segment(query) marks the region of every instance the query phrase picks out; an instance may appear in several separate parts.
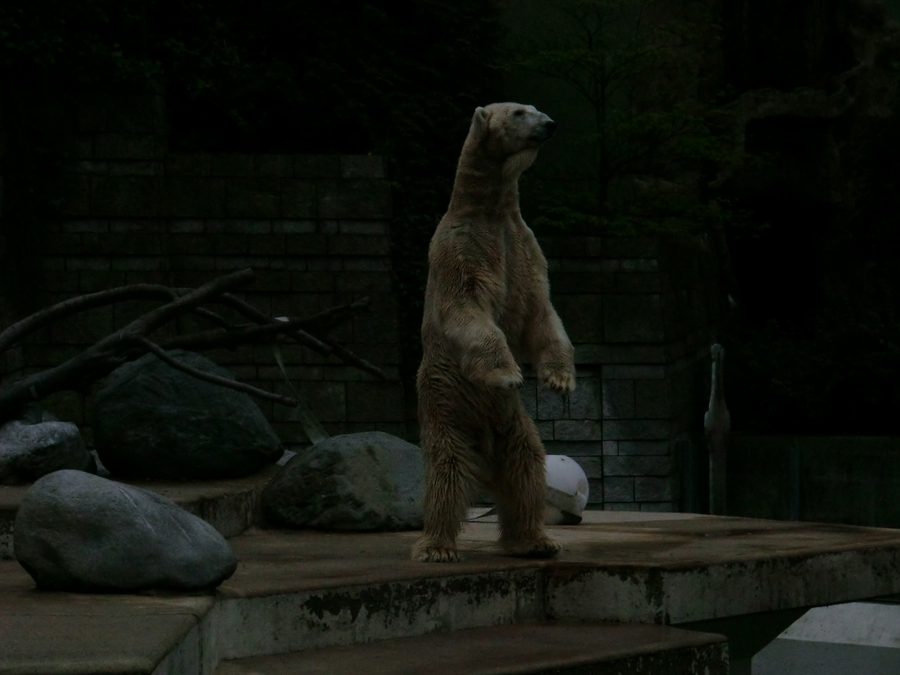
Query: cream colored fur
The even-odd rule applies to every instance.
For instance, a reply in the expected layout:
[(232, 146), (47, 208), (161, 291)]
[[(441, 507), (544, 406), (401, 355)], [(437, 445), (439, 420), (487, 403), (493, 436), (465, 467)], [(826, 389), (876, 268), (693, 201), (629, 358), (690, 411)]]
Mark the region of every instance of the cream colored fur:
[(509, 554), (545, 558), (557, 554), (560, 547), (545, 535), (543, 524), (545, 486), (544, 449), (533, 421), (523, 411), (518, 390), (522, 385), (521, 360), (530, 359), (543, 385), (563, 395), (575, 389), (572, 345), (550, 300), (546, 261), (531, 230), (525, 225), (519, 209), (518, 178), (533, 162), (541, 144), (551, 136), (556, 123), (535, 108), (514, 103), (499, 103), (477, 108), (460, 157), (450, 205), (432, 237), (422, 331), (423, 357), (417, 380), (421, 439), (426, 465), (425, 527), (411, 555), (418, 561), (457, 561), (456, 540), (468, 508), (480, 485), (493, 493), (498, 505), (501, 544)]

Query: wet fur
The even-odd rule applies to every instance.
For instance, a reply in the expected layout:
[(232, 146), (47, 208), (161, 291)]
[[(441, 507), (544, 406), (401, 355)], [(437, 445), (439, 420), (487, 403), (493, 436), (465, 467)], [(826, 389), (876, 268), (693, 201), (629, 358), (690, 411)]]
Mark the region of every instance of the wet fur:
[(550, 118), (531, 107), (506, 102), (476, 109), (459, 161), (450, 207), (434, 233), (429, 252), (429, 271), (422, 328), (423, 359), (417, 379), (421, 441), (426, 463), (425, 525), (423, 535), (411, 552), (414, 560), (443, 562), (457, 560), (456, 540), (467, 511), (480, 485), (493, 493), (498, 505), (501, 544), (509, 554), (548, 558), (560, 550), (544, 533), (545, 452), (534, 422), (523, 411), (518, 390), (523, 381), (519, 363), (526, 358), (534, 364), (542, 384), (564, 395), (576, 386), (572, 346), (550, 301), (546, 260), (519, 210), (518, 179), (534, 160), (540, 145), (553, 133)]

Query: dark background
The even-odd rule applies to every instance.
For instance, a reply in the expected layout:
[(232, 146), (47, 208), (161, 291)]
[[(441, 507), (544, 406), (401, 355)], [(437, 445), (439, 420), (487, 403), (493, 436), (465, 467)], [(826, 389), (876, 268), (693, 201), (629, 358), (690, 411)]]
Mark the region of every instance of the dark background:
[[(42, 222), (50, 211), (43, 192), (65, 152), (64, 100), (75, 92), (159, 88), (165, 93), (170, 149), (178, 151), (383, 154), (387, 159), (394, 192), (393, 255), (405, 321), (403, 348), (409, 370), (417, 364), (418, 326), (428, 240), (449, 196), (455, 162), (474, 107), (508, 97), (535, 104), (560, 121), (562, 133), (546, 164), (526, 176), (524, 215), (539, 233), (590, 233), (613, 236), (669, 233), (709, 237), (719, 255), (723, 303), (729, 295), (736, 309), (724, 313), (718, 336), (729, 351), (728, 381), (733, 430), (759, 433), (896, 434), (900, 425), (900, 335), (898, 331), (898, 178), (900, 39), (890, 16), (900, 13), (900, 1), (883, 4), (853, 0), (712, 0), (494, 2), (464, 0), (307, 3), (283, 0), (8, 0), (0, 6), (0, 111), (3, 133), (2, 277), (21, 314), (41, 305)], [(598, 79), (609, 82), (609, 96), (596, 97)]]

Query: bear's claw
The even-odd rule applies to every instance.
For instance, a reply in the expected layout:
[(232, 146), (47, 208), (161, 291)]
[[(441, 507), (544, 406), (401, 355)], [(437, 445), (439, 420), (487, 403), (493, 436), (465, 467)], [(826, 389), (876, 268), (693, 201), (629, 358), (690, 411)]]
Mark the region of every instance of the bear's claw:
[(414, 547), (412, 554), (412, 559), (421, 562), (460, 562), (460, 557), (456, 549), (445, 547), (427, 546), (429, 547)]
[(552, 367), (545, 367), (541, 369), (540, 375), (542, 384), (549, 389), (559, 394), (566, 394), (570, 393), (574, 390), (576, 385), (575, 374), (567, 369)]

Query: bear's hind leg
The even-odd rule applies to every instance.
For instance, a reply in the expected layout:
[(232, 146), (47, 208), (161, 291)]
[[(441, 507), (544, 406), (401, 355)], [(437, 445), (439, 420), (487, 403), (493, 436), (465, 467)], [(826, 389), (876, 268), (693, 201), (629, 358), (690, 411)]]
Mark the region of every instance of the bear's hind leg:
[(496, 467), (493, 481), (501, 531), (500, 542), (505, 551), (511, 555), (532, 558), (546, 558), (556, 556), (560, 550), (559, 545), (547, 536), (544, 529), (544, 517), (546, 486), (545, 452), (534, 422), (521, 410), (508, 434), (498, 438), (499, 461)]
[(456, 547), (456, 540), (466, 516), (476, 483), (473, 468), (464, 457), (464, 451), (447, 437), (426, 444), (423, 433), (423, 446), (426, 450), (425, 472), (424, 523), (423, 534), (412, 550), (412, 559), (424, 562), (455, 562), (460, 559)]

